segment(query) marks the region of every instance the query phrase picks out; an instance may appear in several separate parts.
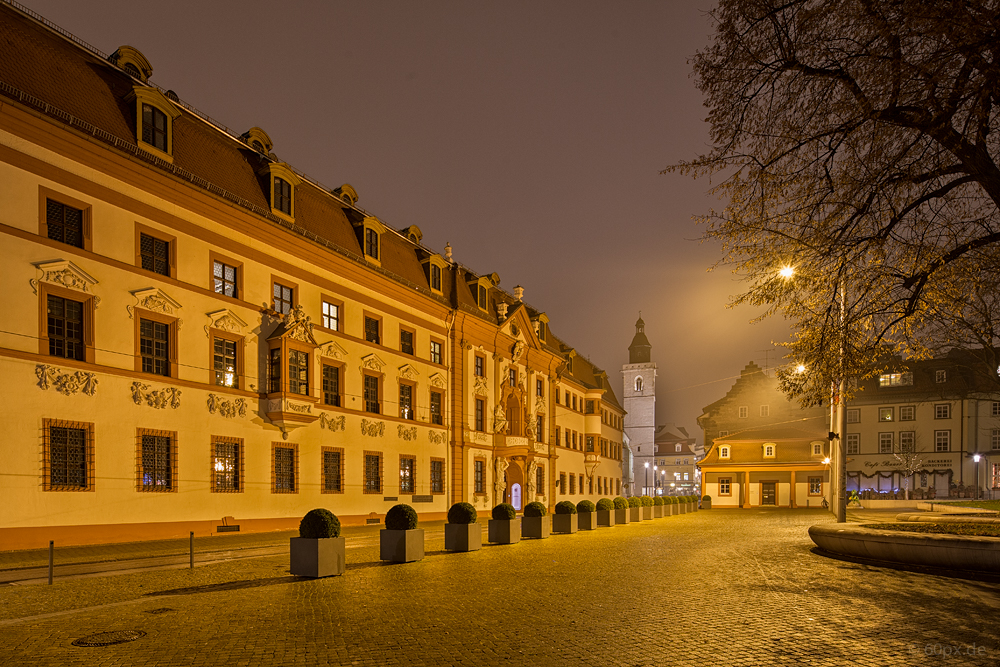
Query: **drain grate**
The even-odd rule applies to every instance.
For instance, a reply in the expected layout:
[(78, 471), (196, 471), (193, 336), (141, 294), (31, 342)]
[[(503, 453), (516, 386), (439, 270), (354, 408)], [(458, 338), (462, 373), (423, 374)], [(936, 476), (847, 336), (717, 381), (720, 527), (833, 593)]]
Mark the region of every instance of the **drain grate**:
[(169, 608), (155, 608), (157, 609), (146, 610), (145, 613), (154, 615), (166, 613), (170, 612), (175, 611), (175, 609)]
[(71, 645), (83, 647), (100, 647), (130, 642), (138, 639), (146, 635), (145, 631), (135, 630), (120, 630), (93, 634), (73, 641)]

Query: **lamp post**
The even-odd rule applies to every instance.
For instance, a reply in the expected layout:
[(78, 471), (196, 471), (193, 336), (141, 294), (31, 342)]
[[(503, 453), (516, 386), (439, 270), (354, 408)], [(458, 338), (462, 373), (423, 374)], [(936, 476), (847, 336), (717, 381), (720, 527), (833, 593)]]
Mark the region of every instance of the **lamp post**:
[(645, 464), (645, 476), (646, 474), (645, 484), (642, 495), (646, 495), (648, 491), (648, 482), (649, 464), (648, 460)]
[(982, 456), (978, 453), (973, 454), (973, 458), (975, 465), (975, 494), (974, 499), (979, 500), (978, 496), (979, 492), (979, 488), (978, 486), (980, 477), (979, 476), (979, 463)]
[(665, 485), (665, 470), (661, 470), (660, 472), (661, 474), (660, 487), (659, 495), (662, 495), (662, 490)]

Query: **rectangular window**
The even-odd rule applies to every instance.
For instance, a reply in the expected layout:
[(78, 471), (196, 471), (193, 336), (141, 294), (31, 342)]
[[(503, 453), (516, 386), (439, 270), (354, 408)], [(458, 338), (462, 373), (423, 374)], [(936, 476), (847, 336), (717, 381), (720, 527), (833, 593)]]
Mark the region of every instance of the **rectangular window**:
[(322, 484), (321, 491), (324, 493), (343, 493), (343, 451), (339, 449), (324, 447), (322, 449)]
[(935, 383), (942, 383), (946, 382), (947, 378), (947, 374), (946, 370), (935, 370)]
[(545, 480), (544, 467), (539, 465), (536, 469), (536, 493), (543, 496), (546, 495), (545, 490)]
[(536, 397), (544, 397), (544, 380), (540, 379), (536, 379)]
[(577, 397), (574, 393), (574, 395), (572, 395), (572, 408), (573, 410), (577, 410)]
[(437, 425), (443, 425), (442, 402), (442, 393), (435, 391), (430, 391), (430, 407), (431, 423)]
[(283, 314), (288, 314), (294, 305), (294, 291), (292, 287), (285, 286), (276, 282), (273, 285), (274, 310), (278, 313)]
[(901, 406), (899, 409), (899, 417), (900, 421), (911, 421), (915, 420), (915, 406)]
[(559, 445), (561, 441), (561, 429), (559, 426), (555, 426), (555, 437), (554, 441), (555, 445)]
[(79, 248), (84, 248), (84, 211), (51, 199), (46, 199), (46, 226), (48, 238)]
[(167, 119), (166, 114), (159, 109), (149, 104), (142, 104), (142, 139), (144, 143), (148, 144), (161, 151), (166, 153), (168, 151), (167, 134)]
[(481, 432), (485, 431), (485, 403), (483, 399), (476, 398), (475, 401), (475, 429), (477, 432)]
[(934, 407), (934, 411), (935, 419), (951, 419), (951, 404), (936, 404)]
[(763, 417), (768, 417), (769, 415), (769, 405), (761, 405), (760, 408), (760, 416)]
[(47, 333), (50, 356), (80, 360), (85, 360), (84, 329), (84, 303), (47, 294)]
[(915, 431), (901, 431), (899, 435), (900, 449), (901, 452), (911, 452), (915, 451)]
[(748, 416), (748, 406), (740, 406), (738, 410), (739, 419), (740, 418), (747, 418)]
[(587, 400), (585, 403), (585, 414), (594, 414), (594, 400)]
[(436, 291), (441, 291), (441, 268), (432, 264), (430, 267), (430, 288)]
[(480, 309), (487, 310), (488, 306), (487, 291), (485, 287), (479, 284), (477, 293), (478, 293), (477, 303)]
[(890, 422), (894, 421), (894, 408), (890, 407), (883, 407), (878, 409), (878, 422)]
[(51, 421), (45, 419), (47, 473), (46, 478), (48, 490), (89, 490), (92, 471), (91, 429), (86, 424), (58, 425)]
[(934, 432), (935, 434), (935, 452), (946, 452), (950, 451), (950, 430), (939, 430)]
[(853, 409), (847, 409), (847, 423), (860, 423), (860, 409), (855, 408)]
[(576, 495), (576, 475), (571, 474), (569, 477), (569, 495)]
[(142, 372), (166, 376), (170, 376), (169, 349), (169, 325), (164, 323), (146, 319), (140, 319), (140, 344), (141, 368)]
[(323, 301), (322, 304), (322, 326), (325, 328), (336, 331), (340, 331), (340, 307), (339, 305)]
[(399, 416), (404, 419), (410, 420), (414, 420), (413, 397), (413, 389), (412, 385), (406, 384), (400, 384), (399, 389)]
[(566, 429), (564, 433), (564, 445), (567, 449), (571, 447), (571, 429)]
[(376, 230), (369, 228), (365, 228), (365, 254), (377, 260), (379, 257), (379, 243), (378, 234)]
[(231, 340), (215, 337), (213, 341), (213, 367), (215, 384), (227, 387), (237, 387), (236, 357), (237, 343)]
[(913, 382), (912, 373), (908, 372), (903, 373), (893, 373), (880, 375), (879, 382), (880, 387), (912, 386)]
[(996, 489), (1000, 489), (1000, 463), (993, 463), (992, 466), (992, 481), (991, 488)]
[(212, 488), (214, 492), (242, 492), (242, 463), (243, 453), (242, 440), (226, 438), (213, 438), (212, 447)]
[(147, 431), (140, 431), (139, 474), (138, 491), (174, 491), (175, 441), (171, 434), (163, 432)]
[(378, 319), (366, 316), (364, 319), (365, 340), (372, 343), (380, 344), (380, 322)]
[(517, 387), (518, 371), (514, 368), (510, 368), (508, 372), (508, 378), (509, 386), (513, 388)]
[(157, 238), (148, 234), (140, 233), (140, 247), (141, 267), (146, 270), (165, 276), (170, 276), (169, 247), (169, 242)]
[(364, 391), (365, 411), (371, 413), (380, 414), (379, 388), (379, 378), (371, 375), (364, 375)]
[(485, 460), (474, 460), (474, 493), (479, 494), (485, 494)]
[(270, 350), (268, 364), (269, 373), (268, 374), (268, 382), (269, 392), (278, 392), (282, 391), (281, 382), (281, 348), (274, 348)]
[(1000, 401), (993, 401), (992, 406), (991, 413), (994, 418), (1000, 416)]
[(308, 377), (309, 363), (309, 355), (304, 352), (296, 350), (289, 350), (288, 363), (289, 386), (288, 390), (290, 393), (302, 395), (309, 395)]
[(475, 377), (485, 377), (484, 365), (485, 367), (485, 358), (476, 354), (475, 359)]
[(1000, 429), (992, 429), (991, 438), (991, 450), (1000, 450)]
[(434, 494), (439, 494), (444, 492), (444, 461), (439, 459), (432, 459), (430, 471), (431, 493)]
[(567, 492), (566, 477), (566, 473), (560, 473), (559, 486), (560, 494), (564, 496)]
[(340, 368), (338, 367), (324, 364), (322, 368), (322, 384), (324, 404), (334, 406), (341, 406), (340, 378)]
[(856, 433), (847, 434), (846, 446), (848, 455), (856, 455), (860, 453), (860, 434)]
[(894, 437), (894, 433), (879, 433), (879, 454), (892, 453), (893, 451)]
[(594, 436), (586, 436), (586, 452), (594, 452)]
[(415, 486), (415, 459), (410, 457), (404, 457), (400, 456), (399, 479), (399, 494), (413, 494)]
[(292, 212), (292, 187), (290, 183), (279, 177), (275, 176), (273, 180), (274, 197), (273, 208), (287, 215), (291, 216)]
[(440, 342), (431, 340), (430, 345), (430, 362), (437, 364), (442, 364), (442, 346)]
[(414, 349), (414, 333), (410, 331), (400, 329), (400, 351), (405, 354), (413, 355)]
[(544, 415), (540, 414), (536, 414), (536, 440), (541, 443), (545, 443), (545, 430)]
[(369, 494), (378, 494), (382, 492), (381, 454), (375, 453), (366, 453), (364, 457), (364, 478), (365, 482), (364, 493)]
[(213, 263), (213, 288), (215, 293), (222, 294), (229, 297), (238, 298), (237, 268), (216, 260)]
[(291, 447), (281, 446), (273, 446), (273, 493), (296, 493), (295, 449)]
[(808, 480), (809, 495), (822, 495), (822, 477), (809, 477)]

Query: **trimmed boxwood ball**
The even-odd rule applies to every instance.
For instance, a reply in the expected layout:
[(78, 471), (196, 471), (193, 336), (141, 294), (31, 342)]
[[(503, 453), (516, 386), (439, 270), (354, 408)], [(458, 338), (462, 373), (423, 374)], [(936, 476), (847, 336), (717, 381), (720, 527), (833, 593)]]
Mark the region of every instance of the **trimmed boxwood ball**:
[(536, 501), (527, 504), (524, 508), (524, 517), (540, 517), (545, 516), (547, 512), (546, 507), (541, 503)]
[(703, 496), (702, 500), (705, 501), (711, 501), (712, 499), (712, 497), (711, 496), (706, 494), (706, 495)]
[(418, 516), (416, 511), (410, 506), (406, 504), (397, 504), (388, 511), (385, 518), (385, 525), (387, 530), (407, 530), (416, 529), (418, 522)]
[(492, 508), (492, 518), (495, 520), (513, 520), (516, 516), (516, 510), (510, 503), (501, 503)]
[[(609, 511), (615, 509), (615, 504), (611, 499), (603, 498), (598, 501), (596, 505), (596, 509), (602, 511)], [(587, 501), (581, 501), (584, 502), (589, 502)]]
[(652, 506), (653, 504), (653, 499), (645, 494), (644, 496), (640, 497), (640, 502), (643, 507)]
[(653, 503), (651, 503), (655, 506), (661, 506), (664, 504), (664, 500), (661, 496), (657, 496), (653, 498)]
[(623, 497), (619, 496), (613, 500), (614, 505), (614, 509), (629, 509), (629, 501)]
[(627, 499), (628, 507), (633, 508), (640, 507), (641, 503), (640, 498), (635, 496), (632, 496)]
[[(576, 505), (576, 509), (578, 513), (590, 513), (594, 512), (597, 508), (595, 507), (594, 503), (588, 500), (582, 500)], [(614, 507), (612, 503), (606, 499), (602, 499), (607, 502), (609, 508)], [(558, 505), (557, 508), (558, 511)]]
[(565, 500), (558, 503), (555, 507), (555, 514), (577, 514), (577, 506), (570, 501)]
[(299, 532), (301, 538), (317, 539), (334, 538), (339, 537), (341, 528), (340, 521), (331, 511), (322, 508), (318, 508), (310, 511), (304, 516), (300, 523)]
[(447, 516), (449, 524), (470, 524), (477, 523), (478, 519), (477, 511), (474, 506), (466, 502), (455, 503), (449, 510)]
[(676, 497), (670, 496), (669, 496), (664, 499), (666, 504), (677, 504), (677, 500)]

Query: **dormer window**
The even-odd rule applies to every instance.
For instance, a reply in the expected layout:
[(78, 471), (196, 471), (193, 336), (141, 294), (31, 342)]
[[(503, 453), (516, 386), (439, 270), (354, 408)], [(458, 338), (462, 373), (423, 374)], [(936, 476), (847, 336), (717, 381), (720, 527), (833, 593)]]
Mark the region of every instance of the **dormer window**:
[(675, 449), (676, 452), (682, 452), (682, 445), (680, 444), (676, 444)]
[(172, 162), (172, 124), (180, 115), (178, 108), (157, 89), (136, 85), (125, 100), (135, 102), (136, 140), (138, 147), (168, 162)]
[(432, 290), (441, 292), (441, 268), (433, 263), (430, 267), (430, 286)]
[(722, 446), (719, 451), (719, 455), (720, 459), (730, 459), (730, 450), (728, 446)]
[(381, 266), (380, 259), (382, 255), (382, 241), (389, 237), (390, 230), (377, 218), (373, 216), (366, 216), (359, 222), (353, 222), (359, 245), (359, 249), (366, 261), (377, 266)]
[(376, 230), (369, 228), (365, 228), (365, 240), (364, 251), (367, 256), (377, 260), (379, 259), (379, 235)]
[(775, 455), (775, 445), (770, 443), (764, 445), (764, 458), (773, 458)]
[(275, 176), (273, 180), (273, 200), (272, 207), (289, 216), (292, 216), (292, 187), (290, 183), (280, 177)]
[[(296, 190), (302, 181), (288, 165), (278, 162), (267, 162), (257, 171), (261, 178), (261, 183), (269, 189), (265, 193), (269, 200), (272, 214), (294, 223), (296, 213)], [(261, 140), (253, 135), (250, 140), (256, 139)]]
[(142, 140), (146, 143), (164, 152), (168, 152), (168, 127), (167, 116), (159, 109), (149, 104), (142, 104)]
[(486, 310), (488, 305), (487, 296), (487, 290), (481, 283), (478, 287), (478, 300), (477, 298), (479, 309)]

